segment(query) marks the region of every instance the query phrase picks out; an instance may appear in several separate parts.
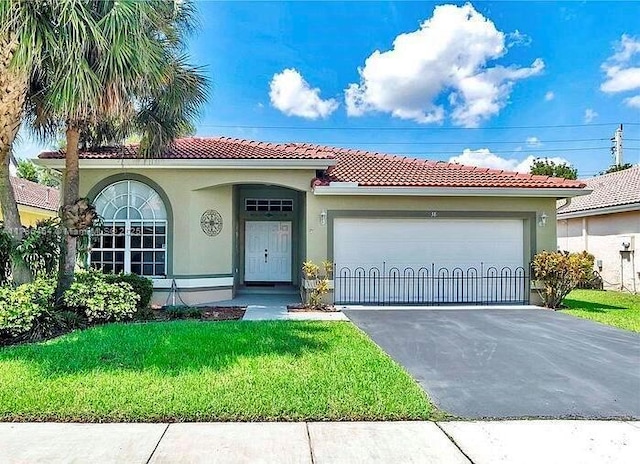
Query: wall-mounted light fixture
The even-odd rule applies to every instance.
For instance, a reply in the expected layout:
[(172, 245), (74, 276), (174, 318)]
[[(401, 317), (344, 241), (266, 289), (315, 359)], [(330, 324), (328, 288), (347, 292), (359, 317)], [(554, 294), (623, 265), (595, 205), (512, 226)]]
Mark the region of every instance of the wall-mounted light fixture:
[(324, 226), (327, 222), (327, 211), (323, 209), (320, 214), (320, 224)]
[(546, 225), (547, 219), (548, 217), (546, 213), (544, 212), (540, 214), (538, 224), (541, 227), (545, 227)]

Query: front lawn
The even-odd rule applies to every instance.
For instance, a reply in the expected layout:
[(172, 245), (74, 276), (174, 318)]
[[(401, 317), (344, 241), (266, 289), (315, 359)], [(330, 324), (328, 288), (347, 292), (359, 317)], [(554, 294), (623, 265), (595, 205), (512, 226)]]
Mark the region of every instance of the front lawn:
[(217, 322), (178, 321), (174, 322), (137, 324), (110, 324), (72, 333), (54, 340), (35, 344), (0, 348), (0, 421), (186, 421), (279, 420), (374, 420), (429, 419), (432, 409), (427, 397), (412, 378), (357, 329), (347, 322)]
[(640, 295), (635, 295), (628, 293), (609, 291), (585, 290), (573, 290), (564, 301), (565, 306), (571, 308), (563, 311), (570, 314), (620, 328), (636, 332), (640, 332)]

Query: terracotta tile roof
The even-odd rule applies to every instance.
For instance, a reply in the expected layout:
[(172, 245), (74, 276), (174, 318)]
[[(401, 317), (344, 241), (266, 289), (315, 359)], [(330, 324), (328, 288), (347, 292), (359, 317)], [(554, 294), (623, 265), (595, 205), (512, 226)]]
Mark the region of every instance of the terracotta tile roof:
[(51, 211), (57, 211), (59, 208), (59, 190), (53, 187), (49, 187), (16, 177), (11, 177), (10, 180), (16, 200), (19, 205), (24, 205)]
[(628, 169), (587, 179), (584, 181), (588, 189), (593, 190), (589, 195), (573, 198), (569, 204), (559, 207), (558, 212), (560, 214), (591, 210), (601, 208), (626, 205), (636, 203), (640, 203), (640, 165), (636, 165)]
[[(166, 159), (329, 159), (335, 156), (333, 152), (324, 151), (317, 148), (301, 149), (299, 144), (289, 143), (273, 143), (253, 141), (226, 137), (205, 138), (199, 137), (190, 137), (176, 140), (159, 158)], [(137, 157), (137, 144), (120, 147), (107, 147), (81, 153), (80, 157), (84, 159), (129, 159)], [(49, 159), (54, 158), (64, 158), (64, 151), (40, 153), (39, 158)]]
[(480, 187), (533, 188), (583, 188), (583, 183), (564, 179), (478, 167), (468, 166), (446, 162), (394, 156), (355, 150), (342, 150), (338, 152), (336, 165), (328, 169), (326, 178), (317, 180), (315, 184), (327, 184), (332, 181), (355, 182), (362, 186), (396, 186), (419, 187)]
[[(362, 186), (452, 187), (561, 188), (584, 188), (584, 183), (578, 181), (455, 164), (445, 162), (403, 157), (358, 150), (324, 146), (307, 143), (266, 143), (225, 137), (209, 138), (194, 137), (179, 140), (160, 157), (164, 159), (336, 159), (336, 165), (329, 168), (322, 177), (313, 180), (313, 185), (326, 185), (330, 182), (356, 182)], [(110, 147), (80, 154), (82, 159), (110, 159), (135, 158), (137, 147), (132, 145), (119, 148)], [(64, 158), (64, 152), (45, 152), (40, 154), (40, 158)]]

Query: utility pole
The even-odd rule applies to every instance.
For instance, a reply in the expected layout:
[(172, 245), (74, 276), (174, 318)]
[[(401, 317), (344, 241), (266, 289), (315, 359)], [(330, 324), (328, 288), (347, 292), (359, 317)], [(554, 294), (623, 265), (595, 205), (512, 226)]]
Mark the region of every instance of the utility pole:
[(611, 153), (614, 159), (614, 165), (618, 167), (623, 166), (623, 125), (621, 124), (616, 130), (614, 135), (611, 139), (612, 142)]

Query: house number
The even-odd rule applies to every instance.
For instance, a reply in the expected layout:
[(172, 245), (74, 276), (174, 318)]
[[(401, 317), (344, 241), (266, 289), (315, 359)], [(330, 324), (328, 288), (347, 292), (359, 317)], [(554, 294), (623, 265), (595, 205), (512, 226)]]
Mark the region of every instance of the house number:
[(437, 215), (438, 213), (434, 211), (435, 212), (430, 212), (430, 217), (434, 217), (433, 218), (437, 217)]

